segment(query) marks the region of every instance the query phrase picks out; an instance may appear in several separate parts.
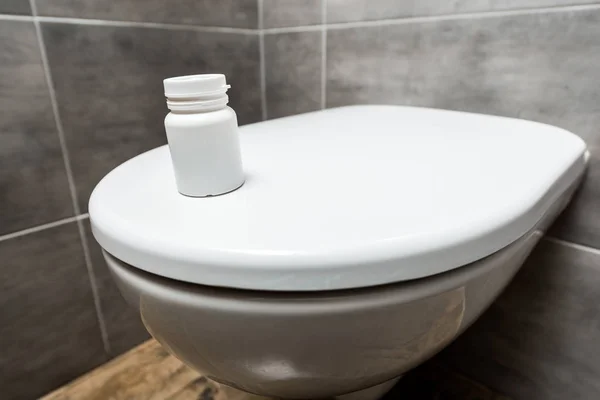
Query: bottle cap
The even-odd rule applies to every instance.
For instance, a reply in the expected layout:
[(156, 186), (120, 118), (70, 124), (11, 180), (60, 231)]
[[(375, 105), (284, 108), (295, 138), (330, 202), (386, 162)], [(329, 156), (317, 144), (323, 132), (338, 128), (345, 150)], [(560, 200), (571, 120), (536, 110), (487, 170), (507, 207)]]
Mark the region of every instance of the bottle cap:
[(198, 75), (191, 75), (168, 78), (163, 81), (164, 85), (165, 95), (168, 98), (203, 98), (224, 95), (230, 87), (226, 82), (225, 74), (200, 74)]

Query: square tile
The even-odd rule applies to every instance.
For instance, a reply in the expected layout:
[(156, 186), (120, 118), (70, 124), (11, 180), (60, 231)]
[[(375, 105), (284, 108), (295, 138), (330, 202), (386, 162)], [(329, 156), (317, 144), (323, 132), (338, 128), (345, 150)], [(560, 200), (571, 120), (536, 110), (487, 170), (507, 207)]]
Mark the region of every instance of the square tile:
[(600, 253), (584, 251), (549, 241), (542, 241), (505, 292), (476, 323), (453, 344), (436, 358), (440, 361), (489, 386), (517, 399), (542, 400), (591, 399), (600, 398), (600, 307)]
[(591, 4), (592, 0), (579, 1), (575, 0), (504, 0), (500, 1), (478, 0), (448, 0), (444, 1), (432, 0), (327, 0), (327, 19), (328, 23), (363, 21), (415, 17), (420, 16), (443, 15), (460, 13), (481, 12), (501, 10), (513, 10), (572, 5)]
[(91, 259), (104, 322), (108, 337), (110, 349), (110, 355), (114, 357), (138, 345), (151, 337), (143, 325), (139, 311), (135, 309), (130, 305), (126, 303), (112, 277), (104, 259), (99, 245), (93, 237), (89, 220), (84, 220), (86, 240), (90, 251)]
[(0, 22), (0, 235), (13, 232), (73, 215), (73, 210), (66, 173), (40, 53), (33, 22), (7, 21)]
[(36, 0), (38, 14), (45, 16), (67, 17), (97, 19), (127, 21), (178, 24), (187, 24), (199, 26), (213, 26), (257, 29), (258, 25), (258, 5), (257, 0), (171, 0), (167, 2), (163, 0)]
[(548, 123), (570, 130), (586, 140), (592, 156), (590, 171), (579, 196), (553, 233), (564, 239), (600, 248), (600, 217), (596, 200), (600, 191), (599, 169), (600, 165), (600, 114), (597, 109), (600, 102), (600, 91), (597, 83), (600, 77), (600, 10), (581, 10), (575, 11), (396, 24), (367, 27), (329, 30), (327, 41), (327, 107), (361, 103), (376, 103), (424, 106), (515, 117)]
[(2, 0), (0, 3), (0, 13), (7, 14), (27, 15), (31, 15), (32, 12), (29, 0)]
[(79, 233), (75, 222), (0, 242), (0, 325), (0, 336), (2, 343), (2, 351), (0, 357), (0, 384), (3, 398), (15, 400), (36, 398), (45, 393), (62, 385), (106, 361), (103, 345), (91, 288), (83, 254)]
[(322, 2), (327, 0), (263, 0), (263, 28), (269, 28), (290, 27), (321, 24), (322, 22)]
[(166, 143), (163, 120), (168, 111), (164, 98), (162, 82), (166, 77), (202, 73), (224, 73), (232, 87), (229, 92), (231, 107), (236, 110), (240, 125), (261, 120), (258, 36), (253, 34), (211, 33), (186, 30), (45, 23), (42, 27), (62, 121), (81, 208), (85, 211), (91, 190), (106, 173), (128, 159), (145, 151)]
[(321, 109), (321, 32), (312, 31), (308, 32), (299, 32), (275, 34), (266, 34), (264, 38), (265, 50), (266, 98), (268, 118), (275, 118), (307, 112)]

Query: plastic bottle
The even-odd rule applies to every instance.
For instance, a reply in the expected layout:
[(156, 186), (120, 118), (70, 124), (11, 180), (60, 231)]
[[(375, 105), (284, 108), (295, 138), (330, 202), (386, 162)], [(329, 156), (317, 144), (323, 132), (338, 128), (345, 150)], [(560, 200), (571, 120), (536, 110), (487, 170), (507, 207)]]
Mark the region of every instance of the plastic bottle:
[(165, 117), (165, 125), (178, 191), (183, 195), (195, 197), (203, 197), (223, 194), (239, 188), (244, 182), (236, 112), (227, 105), (228, 101), (227, 90), (230, 86), (226, 84), (225, 76), (221, 74), (205, 74), (174, 77), (163, 80), (168, 109), (172, 111)]

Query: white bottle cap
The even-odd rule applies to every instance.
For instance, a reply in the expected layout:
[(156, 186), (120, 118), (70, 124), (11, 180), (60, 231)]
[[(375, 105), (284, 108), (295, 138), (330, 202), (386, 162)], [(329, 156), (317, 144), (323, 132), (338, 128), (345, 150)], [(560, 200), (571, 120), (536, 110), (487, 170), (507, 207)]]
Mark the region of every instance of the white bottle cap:
[(208, 98), (225, 94), (230, 85), (227, 85), (225, 75), (221, 74), (200, 74), (198, 75), (191, 75), (168, 78), (163, 81), (164, 85), (165, 95), (168, 98)]

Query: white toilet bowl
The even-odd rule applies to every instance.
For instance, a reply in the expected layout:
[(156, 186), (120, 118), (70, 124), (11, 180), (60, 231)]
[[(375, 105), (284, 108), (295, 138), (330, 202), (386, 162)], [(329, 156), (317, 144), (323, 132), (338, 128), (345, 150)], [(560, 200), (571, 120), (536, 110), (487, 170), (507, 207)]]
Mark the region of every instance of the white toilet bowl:
[(514, 276), (549, 224), (568, 203), (584, 172), (587, 157), (584, 143), (576, 136), (559, 128), (527, 121), (447, 111), (389, 106), (358, 106), (340, 108), (246, 126), (240, 130), (247, 183), (234, 193), (212, 198), (188, 198), (176, 192), (167, 147), (155, 149), (126, 162), (106, 176), (93, 192), (89, 209), (94, 235), (104, 250), (107, 263), (127, 301), (139, 309), (146, 328), (168, 351), (214, 380), (244, 391), (271, 397), (302, 399), (341, 397), (350, 400), (380, 397), (399, 376), (440, 351), (477, 319)]

